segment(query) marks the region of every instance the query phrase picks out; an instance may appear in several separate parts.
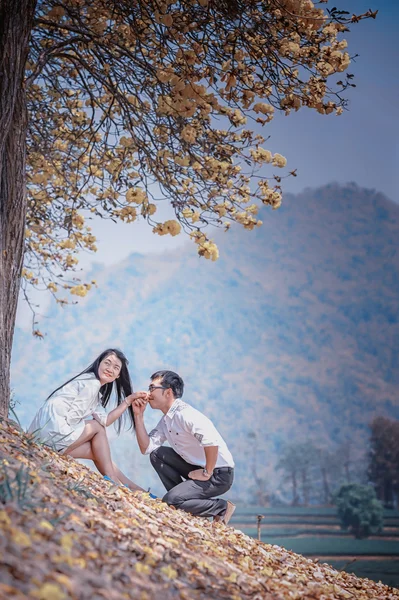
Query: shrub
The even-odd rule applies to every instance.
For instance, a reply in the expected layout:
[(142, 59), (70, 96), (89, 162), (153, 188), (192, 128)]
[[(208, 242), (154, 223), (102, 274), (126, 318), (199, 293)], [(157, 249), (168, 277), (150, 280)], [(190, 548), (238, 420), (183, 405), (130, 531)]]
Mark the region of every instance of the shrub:
[(364, 538), (374, 533), (381, 532), (383, 528), (383, 505), (376, 497), (374, 489), (369, 486), (357, 484), (344, 484), (334, 496), (334, 502), (337, 507), (342, 529), (350, 530), (356, 538)]

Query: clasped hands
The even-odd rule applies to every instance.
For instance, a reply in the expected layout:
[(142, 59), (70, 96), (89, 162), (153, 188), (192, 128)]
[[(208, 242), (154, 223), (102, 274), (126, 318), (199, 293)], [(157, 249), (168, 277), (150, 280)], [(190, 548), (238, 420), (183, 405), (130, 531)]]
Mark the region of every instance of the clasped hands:
[(125, 401), (128, 406), (132, 406), (133, 410), (135, 414), (142, 414), (145, 409), (149, 399), (149, 393), (144, 391), (138, 391), (140, 392), (133, 393), (126, 397)]

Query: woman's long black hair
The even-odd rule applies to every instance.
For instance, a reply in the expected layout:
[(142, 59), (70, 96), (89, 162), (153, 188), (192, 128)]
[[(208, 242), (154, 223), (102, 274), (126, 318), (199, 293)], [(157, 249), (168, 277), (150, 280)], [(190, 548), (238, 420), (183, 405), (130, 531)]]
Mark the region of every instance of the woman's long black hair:
[[(124, 354), (119, 350), (115, 349), (107, 349), (98, 356), (93, 363), (77, 375), (64, 383), (52, 392), (47, 399), (51, 398), (57, 391), (81, 375), (87, 373), (92, 373), (99, 379), (98, 371), (100, 363), (108, 356), (112, 354), (116, 356), (121, 361), (122, 365), (119, 376), (114, 382), (110, 382), (102, 385), (100, 389), (101, 399), (101, 405), (105, 408), (109, 401), (114, 385), (116, 389), (117, 404), (118, 406), (123, 402), (125, 398), (133, 392), (133, 388), (128, 368), (128, 361)], [(128, 409), (131, 424), (129, 429), (135, 427), (134, 415), (132, 405)], [(119, 435), (121, 428), (121, 420), (125, 421), (125, 412), (116, 422), (117, 424), (116, 428)]]

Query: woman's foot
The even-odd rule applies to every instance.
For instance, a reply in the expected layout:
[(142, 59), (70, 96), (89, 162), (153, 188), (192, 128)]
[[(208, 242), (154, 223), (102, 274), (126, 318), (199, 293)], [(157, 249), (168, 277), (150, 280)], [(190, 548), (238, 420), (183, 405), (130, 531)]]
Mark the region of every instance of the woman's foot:
[(115, 485), (118, 485), (118, 482), (116, 482), (107, 475), (105, 475), (104, 474), (103, 479)]

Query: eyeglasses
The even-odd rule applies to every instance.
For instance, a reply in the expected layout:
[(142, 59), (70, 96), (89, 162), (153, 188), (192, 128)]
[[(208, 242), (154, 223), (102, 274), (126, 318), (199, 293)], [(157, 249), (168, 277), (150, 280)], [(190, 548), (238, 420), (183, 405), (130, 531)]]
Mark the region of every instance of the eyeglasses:
[(166, 386), (156, 386), (151, 384), (152, 385), (149, 385), (148, 390), (151, 394), (154, 390), (159, 389), (170, 389)]

